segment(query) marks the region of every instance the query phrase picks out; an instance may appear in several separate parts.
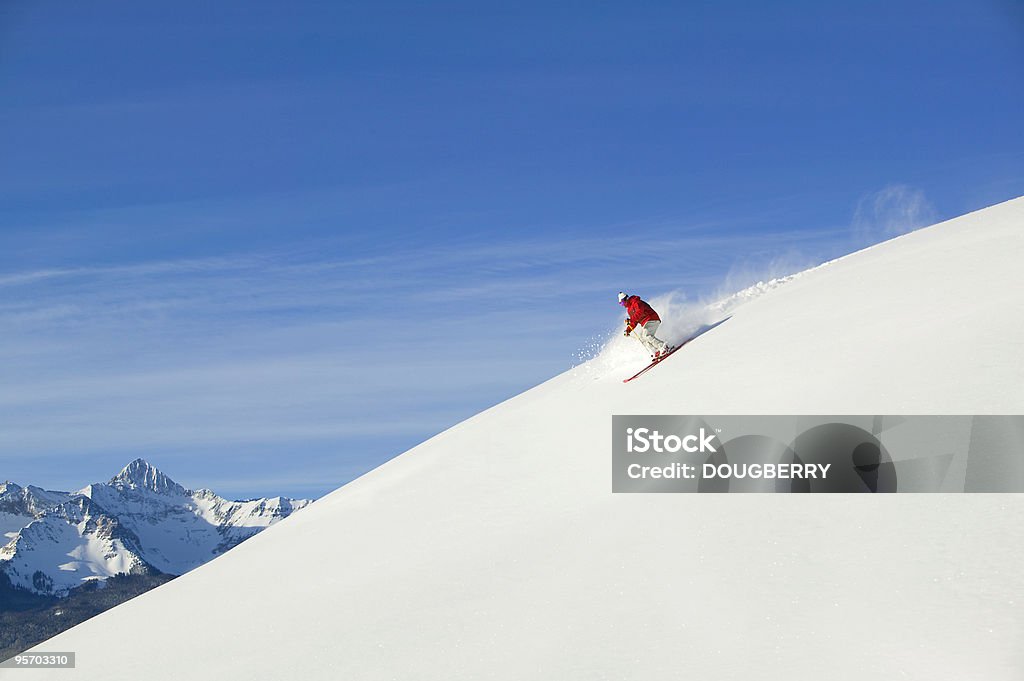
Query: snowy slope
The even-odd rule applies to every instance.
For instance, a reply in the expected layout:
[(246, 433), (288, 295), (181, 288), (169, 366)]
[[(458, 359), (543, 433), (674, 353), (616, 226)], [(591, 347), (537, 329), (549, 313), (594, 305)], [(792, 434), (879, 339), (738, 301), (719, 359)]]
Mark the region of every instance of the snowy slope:
[[(444, 432), (186, 576), (109, 611), (39, 646), (40, 650), (77, 650), (80, 678), (173, 680), (201, 672), (223, 679), (505, 679), (511, 680), (630, 679), (1021, 679), (1023, 674), (1024, 495), (611, 495), (610, 416), (619, 413), (1021, 413), (1024, 409), (1024, 200), (1020, 199), (892, 240), (805, 273), (734, 309), (731, 317), (638, 382), (620, 383), (644, 358), (636, 348), (615, 338), (599, 357)], [(39, 678), (67, 679), (67, 671), (34, 673)], [(230, 627), (195, 626), (209, 620), (232, 622)]]
[(8, 513), (0, 511), (0, 543), (4, 543), (14, 538), (19, 530), (29, 524), (33, 518), (29, 516)]

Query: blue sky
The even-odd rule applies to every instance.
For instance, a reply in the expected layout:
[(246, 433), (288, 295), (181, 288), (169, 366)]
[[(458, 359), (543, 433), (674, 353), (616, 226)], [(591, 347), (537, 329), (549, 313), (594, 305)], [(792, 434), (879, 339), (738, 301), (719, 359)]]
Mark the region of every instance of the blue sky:
[(8, 0), (0, 12), (0, 478), (64, 489), (106, 478), (135, 456), (144, 456), (181, 482), (238, 497), (271, 494), (318, 496), (443, 429), (566, 368), (619, 320), (614, 293), (623, 288), (651, 296), (673, 291), (694, 299), (833, 257), (901, 231), (1024, 194), (1024, 12), (1019, 3), (971, 0), (938, 2), (393, 3), (389, 2), (85, 3)]

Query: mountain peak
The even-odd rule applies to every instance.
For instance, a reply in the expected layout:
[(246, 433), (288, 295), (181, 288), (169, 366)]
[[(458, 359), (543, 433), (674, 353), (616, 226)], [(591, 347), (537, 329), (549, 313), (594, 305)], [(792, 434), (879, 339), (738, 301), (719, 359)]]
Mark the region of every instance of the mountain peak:
[(116, 486), (126, 486), (136, 489), (146, 489), (160, 493), (174, 493), (185, 494), (186, 490), (144, 459), (137, 458), (122, 469), (115, 477), (111, 479), (109, 484)]

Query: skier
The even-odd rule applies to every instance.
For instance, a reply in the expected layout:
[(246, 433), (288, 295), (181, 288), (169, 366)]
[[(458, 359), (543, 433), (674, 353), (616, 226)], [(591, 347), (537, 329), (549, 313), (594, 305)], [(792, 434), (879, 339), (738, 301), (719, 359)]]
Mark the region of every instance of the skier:
[(652, 355), (652, 360), (658, 360), (673, 349), (655, 335), (661, 321), (655, 310), (638, 296), (619, 292), (618, 296), (619, 304), (626, 307), (629, 316), (625, 321), (626, 327), (624, 335), (629, 337), (632, 331), (636, 331), (636, 337)]

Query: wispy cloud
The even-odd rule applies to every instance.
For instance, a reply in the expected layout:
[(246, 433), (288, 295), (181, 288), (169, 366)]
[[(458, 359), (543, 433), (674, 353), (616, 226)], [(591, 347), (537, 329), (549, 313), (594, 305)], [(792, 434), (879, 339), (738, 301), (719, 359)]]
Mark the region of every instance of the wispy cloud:
[[(314, 475), (327, 490), (405, 447), (571, 366), (575, 352), (618, 315), (613, 292), (625, 287), (652, 295), (669, 290), (710, 291), (741, 253), (770, 255), (794, 249), (819, 252), (835, 239), (836, 231), (742, 234), (702, 231), (700, 236), (666, 224), (596, 235), (592, 238), (435, 242), (427, 246), (352, 251), (347, 243), (324, 241), (316, 248), (243, 253), (231, 256), (0, 272), (0, 353), (8, 360), (0, 369), (0, 465), (11, 471), (32, 468), (32, 460), (65, 460), (83, 452), (103, 452), (102, 466), (115, 468), (126, 457), (148, 454), (182, 462), (200, 452), (218, 459), (250, 452), (260, 469), (294, 477), (295, 462), (320, 457), (336, 465), (337, 480)], [(36, 472), (29, 481), (48, 485)]]

